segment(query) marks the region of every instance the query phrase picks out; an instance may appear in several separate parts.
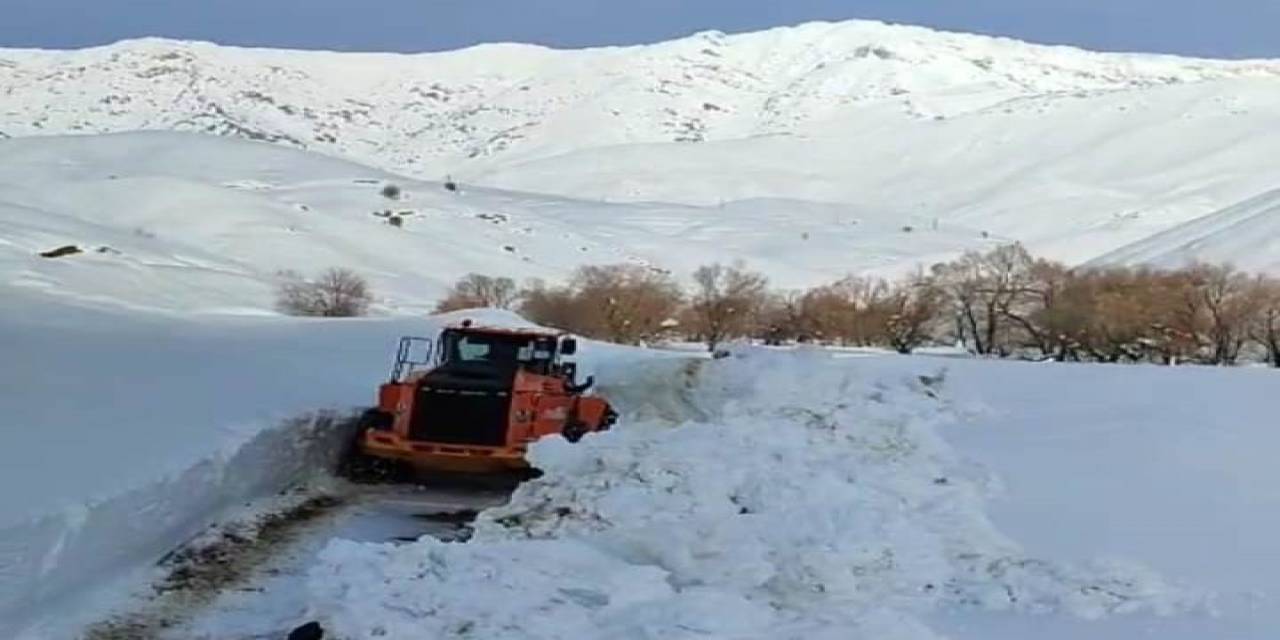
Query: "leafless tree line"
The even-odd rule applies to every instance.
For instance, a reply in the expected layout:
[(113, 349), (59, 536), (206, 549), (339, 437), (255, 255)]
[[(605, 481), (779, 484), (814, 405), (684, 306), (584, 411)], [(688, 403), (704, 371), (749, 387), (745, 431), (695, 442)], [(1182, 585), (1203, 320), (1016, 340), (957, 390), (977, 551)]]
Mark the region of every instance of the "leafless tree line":
[(934, 267), (930, 276), (947, 301), (942, 316), (952, 318), (951, 335), (957, 336), (975, 353), (1002, 356), (1029, 356), (1076, 361), (1235, 364), (1246, 356), (1262, 358), (1279, 368), (1280, 280), (1264, 275), (1251, 275), (1225, 265), (1194, 264), (1178, 269), (1106, 267), (1072, 269), (1055, 262), (1033, 258), (1019, 245), (1009, 245), (984, 253), (971, 252), (950, 263)]
[(1035, 257), (1017, 244), (968, 254), (899, 279), (851, 276), (803, 291), (771, 290), (766, 277), (739, 264), (702, 266), (691, 276), (692, 286), (683, 289), (668, 272), (635, 265), (584, 266), (563, 286), (534, 281), (520, 287), (511, 279), (472, 274), (460, 280), (439, 307), (440, 311), (474, 307), (513, 308), (535, 322), (606, 340), (634, 344), (679, 339), (702, 341), (713, 351), (728, 340), (753, 339), (772, 344), (799, 342), (890, 348), (905, 354), (925, 345), (959, 344), (977, 355), (1074, 361), (1233, 364), (1254, 357), (1280, 368), (1280, 278), (1245, 273), (1223, 265), (1194, 264), (1180, 269), (1113, 267), (1072, 267)]
[[(970, 252), (952, 261), (897, 279), (851, 276), (804, 291), (771, 290), (767, 277), (740, 264), (703, 266), (692, 274), (690, 287), (681, 287), (670, 272), (632, 264), (584, 266), (566, 284), (554, 285), (535, 280), (520, 286), (511, 279), (471, 273), (457, 282), (438, 306), (439, 311), (481, 307), (512, 308), (538, 323), (613, 342), (639, 344), (681, 339), (701, 341), (714, 351), (728, 340), (753, 339), (772, 344), (795, 342), (890, 348), (906, 354), (924, 345), (959, 344), (978, 355), (1075, 361), (1234, 364), (1244, 359), (1259, 359), (1280, 368), (1280, 278), (1245, 273), (1223, 265), (1196, 264), (1178, 269), (1069, 266), (1033, 257), (1020, 245), (1006, 245), (984, 253)], [(347, 316), (365, 314), (372, 299), (367, 282), (349, 269), (330, 269), (312, 280), (286, 272), (276, 302), (282, 311), (296, 315)]]

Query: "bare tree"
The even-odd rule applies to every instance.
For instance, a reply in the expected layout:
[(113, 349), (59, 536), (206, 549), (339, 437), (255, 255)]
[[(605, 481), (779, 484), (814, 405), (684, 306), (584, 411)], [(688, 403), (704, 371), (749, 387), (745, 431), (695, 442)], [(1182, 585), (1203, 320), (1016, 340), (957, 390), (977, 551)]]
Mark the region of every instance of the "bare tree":
[(1249, 329), (1249, 335), (1264, 351), (1267, 361), (1273, 367), (1280, 368), (1280, 280), (1265, 276), (1258, 276), (1253, 282), (1252, 293), (1256, 300), (1257, 312), (1253, 317)]
[(472, 308), (488, 308), (509, 309), (518, 301), (519, 293), (515, 281), (505, 277), (493, 277), (471, 272), (459, 280), (451, 289), (446, 297), (437, 304), (436, 313)]
[(590, 328), (587, 321), (588, 314), (584, 312), (578, 298), (569, 287), (550, 286), (543, 281), (535, 279), (528, 282), (521, 290), (519, 312), (526, 318), (535, 323), (584, 335), (590, 335)]
[(331, 268), (322, 273), (318, 278), (309, 281), (291, 272), (286, 272), (284, 281), (277, 290), (277, 308), (285, 314), (301, 316), (346, 317), (366, 315), (372, 298), (367, 281), (351, 270), (340, 268)]
[(1171, 362), (1179, 358), (1185, 346), (1180, 333), (1169, 322), (1172, 305), (1171, 281), (1162, 273), (1149, 270), (1116, 267), (1081, 272), (1073, 278), (1063, 296), (1067, 306), (1064, 324), (1071, 330), (1080, 350), (1098, 361), (1111, 362), (1140, 362), (1156, 357)]
[(779, 345), (792, 340), (807, 341), (813, 338), (813, 330), (805, 314), (804, 305), (805, 291), (786, 291), (768, 294), (759, 313), (758, 337), (770, 345)]
[(578, 308), (586, 314), (584, 320), (589, 329), (584, 333), (619, 343), (635, 344), (655, 339), (669, 326), (669, 322), (677, 315), (683, 298), (679, 288), (667, 273), (630, 263), (599, 266), (584, 266), (576, 272), (572, 285)]
[(678, 287), (665, 272), (630, 264), (586, 266), (578, 268), (569, 286), (551, 287), (540, 281), (532, 281), (522, 292), (521, 313), (532, 321), (588, 336), (625, 344), (636, 344), (660, 338), (668, 332), (679, 313), (682, 297)]
[(837, 330), (843, 343), (860, 346), (884, 345), (887, 341), (886, 333), (889, 317), (893, 312), (888, 302), (890, 287), (888, 283), (881, 279), (871, 279), (849, 276), (832, 285), (829, 291), (841, 299), (836, 308), (845, 315), (840, 319), (841, 325)]
[(727, 339), (749, 335), (766, 299), (767, 278), (761, 274), (749, 271), (740, 262), (729, 267), (718, 263), (701, 267), (693, 275), (694, 285), (688, 308), (689, 326), (707, 345), (709, 350), (715, 351), (721, 343)]
[(1205, 360), (1215, 364), (1235, 364), (1248, 338), (1249, 328), (1254, 316), (1258, 313), (1260, 300), (1254, 293), (1251, 279), (1228, 265), (1211, 265), (1197, 264), (1187, 269), (1188, 294), (1195, 299), (1195, 308), (1199, 310), (1192, 326), (1204, 336), (1202, 340), (1206, 347)]
[(1026, 267), (1026, 276), (1017, 295), (1004, 296), (999, 300), (1001, 317), (1008, 322), (1022, 345), (1035, 349), (1045, 356), (1055, 352), (1055, 339), (1051, 329), (1042, 324), (1047, 312), (1053, 309), (1057, 296), (1067, 277), (1067, 271), (1062, 265), (1042, 260), (1035, 260)]
[(855, 311), (853, 301), (848, 297), (848, 292), (835, 284), (830, 284), (812, 288), (805, 292), (800, 301), (800, 313), (808, 333), (815, 340), (824, 344), (847, 343), (849, 319)]
[(1031, 289), (1031, 270), (1034, 260), (1020, 244), (999, 246), (985, 254), (969, 251), (953, 262), (933, 266), (934, 280), (946, 295), (955, 316), (958, 336), (977, 354), (1007, 355), (1010, 348), (1009, 332), (1005, 330), (1005, 320), (1010, 312), (1018, 306)]
[(890, 316), (894, 313), (891, 286), (883, 280), (848, 276), (833, 283), (811, 289), (801, 298), (801, 312), (806, 324), (815, 336), (825, 342), (860, 346), (883, 345), (889, 342), (886, 333)]
[(922, 272), (893, 284), (881, 303), (886, 310), (884, 330), (888, 344), (901, 354), (908, 354), (933, 338), (933, 327), (945, 306), (945, 296), (942, 290)]

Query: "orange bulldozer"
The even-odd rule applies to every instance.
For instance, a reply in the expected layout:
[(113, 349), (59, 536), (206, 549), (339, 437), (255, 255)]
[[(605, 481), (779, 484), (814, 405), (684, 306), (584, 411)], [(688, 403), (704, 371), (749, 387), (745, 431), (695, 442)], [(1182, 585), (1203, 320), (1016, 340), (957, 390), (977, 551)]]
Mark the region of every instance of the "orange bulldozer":
[(363, 413), (356, 438), (353, 477), (373, 473), (384, 476), (388, 469), (468, 474), (527, 470), (526, 447), (532, 441), (555, 433), (574, 443), (588, 433), (607, 429), (617, 420), (617, 412), (601, 397), (584, 395), (595, 381), (576, 382), (576, 363), (565, 361), (577, 351), (576, 339), (564, 333), (540, 329), (518, 329), (475, 326), (470, 320), (445, 328), (436, 339), (402, 337), (390, 380), (380, 387), (377, 406)]

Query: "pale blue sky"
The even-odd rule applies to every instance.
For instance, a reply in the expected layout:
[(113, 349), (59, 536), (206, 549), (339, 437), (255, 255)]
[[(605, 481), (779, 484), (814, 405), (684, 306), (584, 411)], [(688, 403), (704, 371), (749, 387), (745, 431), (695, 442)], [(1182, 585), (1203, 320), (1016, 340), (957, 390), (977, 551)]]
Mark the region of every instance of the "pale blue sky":
[(1074, 44), (1096, 49), (1152, 51), (1228, 57), (1280, 57), (1280, 0), (583, 0), (0, 0), (0, 46), (64, 48), (101, 44), (128, 37), (155, 36), (209, 40), (226, 44), (322, 49), (423, 51), (448, 49), (480, 42), (519, 41), (569, 47), (658, 41), (708, 28), (734, 32), (820, 19), (868, 18), (1011, 36), (1041, 42)]

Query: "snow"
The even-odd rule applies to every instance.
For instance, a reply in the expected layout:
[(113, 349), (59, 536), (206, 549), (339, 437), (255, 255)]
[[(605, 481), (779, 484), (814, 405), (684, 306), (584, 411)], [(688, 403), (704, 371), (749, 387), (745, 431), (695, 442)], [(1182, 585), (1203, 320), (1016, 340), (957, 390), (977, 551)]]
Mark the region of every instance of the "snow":
[(1241, 269), (1273, 273), (1280, 270), (1280, 214), (1280, 191), (1270, 191), (1219, 211), (1190, 221), (1104, 255), (1094, 260), (1095, 264), (1142, 264), (1166, 267), (1179, 267), (1194, 262), (1232, 265)]
[[(43, 638), (52, 611), (100, 612), (101, 593), (91, 593), (146, 566), (201, 529), (241, 505), (328, 472), (350, 433), (349, 418), (357, 408), (372, 405), (400, 335), (429, 335), (443, 323), (469, 317), (485, 322), (508, 325), (524, 321), (502, 312), (475, 311), (427, 319), (313, 320), (249, 316), (174, 316), (69, 304), (18, 290), (2, 290), (8, 304), (0, 318), (0, 349), (7, 365), (0, 369), (0, 442), (0, 486), (7, 487), (0, 512), (0, 636), (11, 637), (22, 627), (35, 623), (32, 638)], [(593, 372), (591, 357), (583, 356), (584, 375)]]
[[(170, 313), (274, 314), (274, 291), (287, 269), (309, 276), (334, 266), (352, 268), (370, 281), (379, 315), (429, 312), (453, 282), (469, 272), (561, 281), (580, 265), (624, 262), (668, 269), (683, 277), (705, 262), (750, 257), (752, 267), (768, 272), (778, 286), (800, 287), (838, 278), (854, 267), (905, 267), (934, 255), (947, 255), (986, 241), (976, 231), (919, 229), (910, 248), (901, 246), (900, 222), (871, 214), (857, 217), (846, 207), (789, 201), (752, 201), (707, 208), (660, 204), (610, 204), (472, 188), (453, 194), (439, 184), (416, 181), (336, 159), (260, 143), (190, 134), (150, 132), (100, 136), (25, 138), (0, 142), (0, 283), (74, 301)], [(45, 259), (39, 253), (74, 244), (85, 253)], [(390, 210), (404, 216), (403, 228), (393, 227), (375, 213)], [(401, 187), (395, 202), (379, 194), (385, 183)], [(848, 260), (850, 247), (862, 257)]]
[[(0, 132), (24, 145), (23, 137), (163, 130), (261, 140), (419, 179), (457, 178), (479, 200), (423, 210), (423, 216), (467, 232), (448, 260), (376, 250), (406, 247), (389, 228), (339, 226), (358, 247), (326, 245), (316, 256), (365, 258), (387, 273), (409, 265), (436, 290), (445, 279), (424, 267), (487, 264), (490, 270), (542, 276), (562, 275), (574, 256), (595, 263), (636, 258), (681, 271), (685, 255), (737, 255), (769, 267), (787, 287), (806, 284), (835, 270), (903, 270), (991, 240), (1019, 240), (1049, 257), (1081, 263), (1277, 188), (1270, 160), (1277, 143), (1280, 67), (1277, 61), (1219, 61), (1136, 54), (1110, 54), (852, 20), (729, 36), (712, 32), (649, 46), (560, 51), (524, 45), (492, 45), (439, 54), (407, 55), (279, 51), (151, 39), (77, 51), (0, 50)], [(282, 229), (312, 227), (290, 208), (311, 198), (358, 218), (378, 205), (371, 194), (305, 177), (277, 181), (269, 173), (283, 164), (334, 169), (337, 163), (276, 154), (273, 161), (228, 163), (243, 170), (229, 181), (266, 187), (233, 196), (219, 182), (197, 192), (210, 207), (271, 210), (258, 246), (292, 246), (298, 239)], [(537, 225), (537, 240), (465, 224), (457, 214), (468, 211), (511, 214), (510, 230)], [(155, 174), (145, 156), (120, 163), (122, 176)], [(480, 198), (481, 188), (561, 196), (573, 203), (518, 195)], [(440, 225), (410, 218), (409, 232), (437, 238)], [(1267, 263), (1264, 245), (1246, 244), (1241, 258)], [(260, 281), (262, 275), (233, 264), (226, 271)], [(188, 157), (218, 156), (197, 142)], [(518, 256), (501, 254), (502, 245), (516, 246)]]
[[(457, 539), (465, 535), (465, 528), (449, 515), (503, 503), (507, 495), (502, 491), (489, 493), (457, 489), (391, 485), (369, 486), (330, 480), (309, 485), (300, 492), (303, 499), (316, 497), (336, 504), (297, 524), (295, 530), (263, 545), (267, 550), (251, 567), (252, 583), (217, 593), (208, 605), (197, 608), (180, 598), (173, 602), (150, 603), (168, 617), (167, 624), (152, 626), (160, 637), (184, 640), (224, 640), (230, 638), (280, 638), (299, 625), (306, 613), (307, 597), (305, 575), (312, 568), (319, 553), (335, 538), (355, 542), (378, 542), (411, 539), (427, 534), (444, 539)], [(253, 531), (258, 522), (251, 518), (246, 521), (222, 523), (210, 530), (215, 545), (224, 540), (228, 529), (241, 540), (262, 538)], [(264, 513), (279, 513), (278, 508)]]
[[(1280, 627), (1280, 556), (1274, 544), (1280, 525), (1280, 476), (1273, 457), (1280, 438), (1274, 430), (1268, 400), (1275, 387), (1274, 371), (1257, 368), (1242, 369), (1000, 364), (953, 361), (948, 379), (953, 394), (981, 399), (971, 425), (947, 433), (957, 450), (987, 466), (1002, 481), (1003, 489), (990, 506), (991, 520), (1034, 553), (1076, 559), (1096, 554), (1133, 559), (1214, 594), (1215, 617), (1205, 619), (1143, 620), (1082, 628), (1063, 624), (1053, 636), (1036, 627), (1037, 638), (1132, 638), (1268, 638)], [(991, 637), (998, 632), (1017, 637), (1027, 623), (1004, 619), (974, 633), (955, 635), (962, 640)]]
[[(0, 51), (0, 468), (0, 637), (67, 639), (153, 577), (155, 560), (200, 531), (328, 468), (354, 408), (370, 404), (398, 336), (429, 334), (450, 318), (423, 317), (450, 284), (466, 272), (562, 280), (579, 265), (630, 262), (685, 275), (700, 264), (744, 258), (781, 288), (807, 287), (852, 272), (890, 274), (1011, 239), (1068, 262), (1176, 264), (1199, 258), (1273, 271), (1280, 63), (1108, 54), (859, 21), (728, 36), (711, 32), (656, 45), (566, 52), (512, 44), (417, 56), (252, 50), (152, 39), (72, 52)], [(584, 343), (582, 369), (625, 414), (617, 428), (572, 446), (550, 438), (531, 454), (546, 475), (482, 517), (472, 543), (375, 544), (360, 535), (300, 555), (278, 603), (232, 598), (191, 631), (213, 637), (252, 628), (251, 618), (305, 608), (348, 637), (731, 638), (1270, 638), (1280, 626), (1276, 438), (1266, 411), (1274, 376), (1269, 370), (1037, 365), (851, 351), (737, 349), (726, 361)], [(312, 274), (332, 266), (355, 268), (373, 284), (376, 318), (337, 320), (286, 319), (271, 308), (282, 270)], [(471, 311), (480, 322), (524, 323), (506, 312)], [(50, 259), (38, 254), (67, 244), (84, 253)], [(460, 193), (442, 187), (446, 174), (461, 179)], [(394, 201), (379, 193), (390, 182), (403, 191)], [(376, 213), (403, 215), (400, 229)]]
[[(1133, 620), (1176, 620), (1171, 629), (1203, 628), (1214, 609), (1213, 589), (1241, 582), (1198, 583), (1204, 572), (1189, 571), (1157, 554), (1118, 554), (1096, 539), (1069, 551), (1045, 540), (1100, 521), (1126, 503), (1108, 499), (1101, 487), (1063, 481), (1069, 464), (1099, 464), (1108, 458), (1053, 458), (1057, 452), (1003, 443), (964, 450), (949, 443), (961, 416), (976, 416), (977, 407), (956, 404), (977, 389), (992, 396), (978, 372), (1035, 380), (1012, 389), (1040, 389), (1054, 374), (1035, 376), (1003, 364), (901, 359), (838, 359), (827, 353), (747, 352), (726, 361), (660, 363), (605, 377), (626, 382), (608, 390), (629, 417), (615, 431), (589, 437), (575, 447), (553, 439), (535, 446), (531, 458), (547, 475), (520, 488), (509, 505), (482, 513), (474, 540), (463, 546), (425, 539), (405, 546), (333, 542), (310, 574), (312, 613), (340, 635), (353, 638), (443, 636), (511, 638), (667, 637), (788, 638), (846, 637), (941, 638), (981, 625), (1037, 624), (1058, 631), (1088, 620), (1101, 638), (1133, 626)], [(1004, 484), (977, 461), (987, 457), (1006, 462), (1016, 449), (1019, 469), (1039, 469), (1021, 509), (987, 512)], [(1276, 524), (1252, 509), (1232, 515), (1234, 527), (1247, 522), (1274, 536)], [(1246, 612), (1232, 611), (1233, 619), (1208, 627), (1258, 633)], [(1146, 544), (1187, 551), (1186, 541), (1146, 532)], [(1068, 438), (1081, 422), (1060, 420), (1037, 426)], [(1028, 412), (1018, 410), (1000, 432), (1028, 428)], [(1048, 503), (1062, 507), (1051, 520), (1024, 510)], [(1161, 477), (1172, 485), (1144, 489), (1179, 495), (1177, 477)], [(954, 391), (950, 375), (935, 375), (946, 363), (961, 372)], [(1129, 438), (1149, 441), (1152, 434), (1138, 429)], [(1075, 516), (1085, 505), (1094, 505), (1088, 518)], [(1124, 449), (1129, 462), (1141, 453)], [(981, 420), (966, 430), (985, 430)]]
[[(351, 638), (458, 634), (498, 638), (713, 637), (1058, 638), (1266, 638), (1277, 624), (1276, 473), (1268, 457), (1275, 439), (1260, 411), (1272, 378), (1266, 369), (1167, 368), (1015, 363), (803, 349), (743, 349), (724, 361), (587, 343), (582, 365), (625, 416), (615, 429), (571, 445), (552, 438), (535, 446), (531, 456), (546, 475), (520, 488), (509, 504), (482, 513), (473, 542), (385, 544), (361, 535), (320, 548), (323, 532), (251, 597), (228, 595), (187, 630), (199, 637), (226, 637), (313, 617)], [(6, 416), (0, 484), (24, 489), (6, 493), (0, 533), (0, 609), (4, 635), (32, 639), (71, 637), (154, 575), (150, 563), (203, 528), (326, 468), (343, 428), (328, 419), (367, 403), (399, 333), (425, 334), (449, 318), (310, 321), (274, 317), (152, 313), (67, 303), (18, 290), (3, 318), (3, 348), (24, 366), (4, 369), (0, 407)], [(518, 324), (521, 319), (495, 312), (463, 312), (483, 323)]]
[[(7, 487), (0, 512), (0, 636), (13, 637), (16, 627), (72, 597), (151, 562), (228, 509), (295, 483), (330, 465), (342, 437), (341, 419), (350, 407), (369, 404), (373, 385), (386, 372), (386, 354), (402, 326), (268, 321), (260, 319), (177, 319), (71, 306), (6, 289), (6, 309), (0, 317), (0, 350), (6, 357), (0, 372), (0, 412), (7, 417), (0, 424), (0, 486)], [(86, 583), (86, 575), (102, 579), (100, 584)]]

